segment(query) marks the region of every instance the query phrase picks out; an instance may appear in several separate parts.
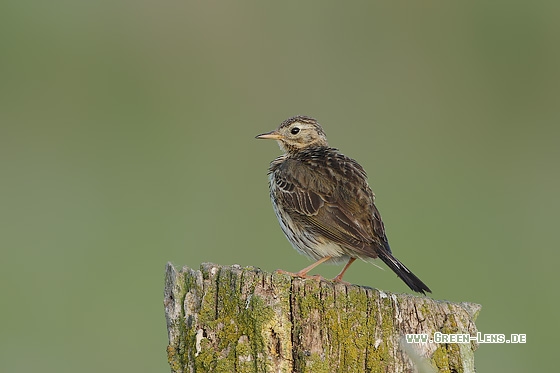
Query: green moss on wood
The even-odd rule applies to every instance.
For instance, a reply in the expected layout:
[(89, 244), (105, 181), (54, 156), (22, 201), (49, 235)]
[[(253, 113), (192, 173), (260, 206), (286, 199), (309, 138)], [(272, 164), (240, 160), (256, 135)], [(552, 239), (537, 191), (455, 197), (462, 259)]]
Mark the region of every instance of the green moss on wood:
[[(166, 300), (180, 302), (181, 315), (168, 318), (170, 345), (167, 350), (169, 363), (173, 372), (347, 372), (351, 371), (384, 372), (399, 367), (409, 366), (410, 362), (402, 361), (403, 353), (400, 346), (401, 333), (422, 322), (433, 323), (434, 331), (445, 333), (464, 333), (466, 329), (476, 330), (469, 315), (478, 315), (477, 305), (459, 305), (406, 295), (395, 295), (364, 287), (344, 285), (321, 281), (293, 279), (283, 275), (271, 275), (251, 267), (221, 267), (205, 263), (199, 272), (188, 269), (179, 272), (167, 271), (173, 279), (166, 279), (166, 291), (172, 288), (173, 295)], [(477, 345), (440, 344), (429, 357), (433, 366), (444, 372), (474, 371), (473, 352)]]

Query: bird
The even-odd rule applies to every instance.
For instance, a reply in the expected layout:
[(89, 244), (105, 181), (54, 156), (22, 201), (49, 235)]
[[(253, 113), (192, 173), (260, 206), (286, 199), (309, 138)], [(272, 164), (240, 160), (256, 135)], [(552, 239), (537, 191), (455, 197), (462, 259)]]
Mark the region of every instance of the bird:
[(392, 254), (380, 213), (375, 204), (375, 195), (368, 184), (366, 172), (358, 162), (344, 155), (337, 149), (329, 146), (325, 132), (316, 119), (308, 116), (298, 115), (283, 121), (277, 129), (256, 136), (257, 139), (275, 139), (284, 153), (271, 162), (268, 172), (270, 196), (275, 214), (286, 237), (293, 247), (299, 252), (314, 260), (313, 264), (295, 273), (282, 270), (276, 272), (300, 278), (324, 279), (319, 275), (308, 275), (310, 271), (322, 263), (340, 264), (346, 263), (340, 273), (332, 279), (333, 282), (349, 284), (342, 279), (350, 265), (357, 259), (369, 262), (376, 258), (381, 259), (413, 291), (424, 294), (431, 291), (426, 285)]

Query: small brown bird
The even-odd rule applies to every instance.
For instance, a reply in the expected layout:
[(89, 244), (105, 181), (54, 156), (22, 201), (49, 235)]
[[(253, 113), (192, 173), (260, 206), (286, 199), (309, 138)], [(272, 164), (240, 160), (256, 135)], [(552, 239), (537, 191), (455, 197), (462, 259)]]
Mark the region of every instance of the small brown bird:
[(294, 248), (301, 253), (317, 261), (296, 273), (278, 271), (295, 277), (320, 279), (320, 276), (309, 276), (308, 272), (320, 264), (326, 262), (336, 263), (347, 262), (343, 269), (332, 281), (342, 283), (343, 274), (358, 257), (366, 262), (378, 257), (390, 268), (414, 291), (423, 293), (432, 291), (402, 263), (392, 255), (380, 214), (374, 203), (375, 196), (368, 184), (366, 172), (356, 161), (340, 153), (337, 149), (329, 147), (326, 136), (321, 126), (315, 119), (305, 116), (295, 116), (281, 123), (276, 130), (256, 136), (259, 139), (275, 139), (285, 153), (271, 162), (269, 170), (270, 194), (274, 210), (284, 233)]

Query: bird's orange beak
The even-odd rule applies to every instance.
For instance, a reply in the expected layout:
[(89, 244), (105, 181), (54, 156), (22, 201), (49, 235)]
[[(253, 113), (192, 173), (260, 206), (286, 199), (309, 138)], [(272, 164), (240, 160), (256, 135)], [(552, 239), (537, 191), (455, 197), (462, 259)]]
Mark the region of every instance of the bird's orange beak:
[(278, 131), (274, 130), (273, 131), (266, 133), (261, 134), (255, 137), (258, 139), (271, 139), (278, 140), (282, 139), (282, 136)]

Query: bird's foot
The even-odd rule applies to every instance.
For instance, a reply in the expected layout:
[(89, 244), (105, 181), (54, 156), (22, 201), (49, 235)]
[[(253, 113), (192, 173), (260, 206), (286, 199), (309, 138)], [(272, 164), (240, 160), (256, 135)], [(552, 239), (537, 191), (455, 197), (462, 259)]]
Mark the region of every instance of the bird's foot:
[(307, 279), (312, 279), (318, 281), (326, 280), (325, 278), (320, 275), (308, 275), (307, 272), (301, 272), (301, 271), (296, 273), (290, 272), (283, 270), (279, 269), (274, 272), (277, 274), (283, 274), (298, 278)]
[(342, 277), (337, 276), (331, 280), (334, 283), (338, 283), (346, 285), (352, 285), (351, 283), (346, 281), (342, 280)]
[(341, 275), (339, 275), (337, 276), (330, 281), (334, 282), (336, 284), (353, 285), (347, 281), (345, 281), (343, 280)]

